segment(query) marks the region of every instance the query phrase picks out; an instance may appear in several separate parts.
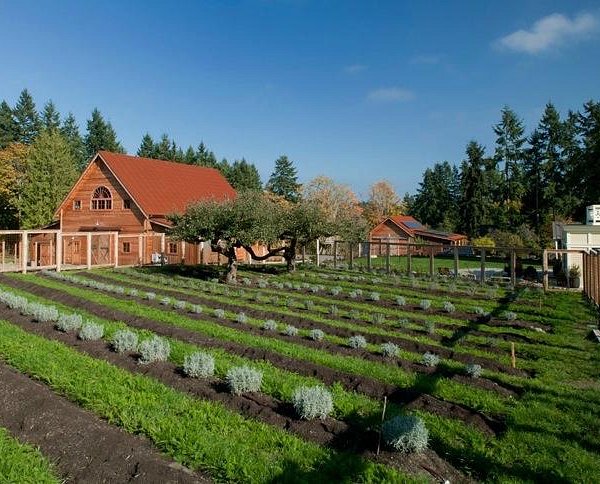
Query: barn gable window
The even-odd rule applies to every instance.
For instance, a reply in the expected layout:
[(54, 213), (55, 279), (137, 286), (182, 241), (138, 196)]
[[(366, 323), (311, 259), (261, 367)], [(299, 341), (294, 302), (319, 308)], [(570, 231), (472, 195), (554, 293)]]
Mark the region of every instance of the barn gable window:
[(92, 196), (91, 205), (92, 210), (112, 210), (112, 197), (110, 191), (105, 187), (101, 186), (96, 188)]

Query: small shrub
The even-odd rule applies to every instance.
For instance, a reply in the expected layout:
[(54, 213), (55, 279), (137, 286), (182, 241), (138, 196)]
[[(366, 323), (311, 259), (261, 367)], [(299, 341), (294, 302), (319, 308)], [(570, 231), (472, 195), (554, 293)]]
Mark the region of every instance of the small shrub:
[(420, 301), (420, 306), (422, 310), (427, 311), (430, 309), (431, 305), (431, 301), (427, 299), (424, 299)]
[(426, 331), (429, 335), (433, 335), (435, 332), (435, 323), (432, 321), (426, 321), (424, 326)]
[(319, 341), (320, 341), (324, 338), (325, 334), (322, 330), (318, 329), (313, 329), (309, 332), (309, 336), (312, 340)]
[(348, 316), (352, 319), (360, 319), (360, 313), (358, 310), (352, 309), (348, 314)]
[(448, 313), (454, 313), (456, 309), (453, 303), (449, 301), (445, 301), (443, 304), (443, 310)]
[(191, 311), (196, 314), (201, 314), (203, 311), (203, 309), (201, 305), (195, 304), (191, 306)]
[(277, 296), (272, 296), (269, 300), (270, 303), (275, 306), (278, 305), (279, 301), (279, 297)]
[(435, 367), (439, 364), (440, 360), (440, 357), (436, 354), (428, 352), (427, 352), (423, 354), (422, 359), (422, 364), (428, 367)]
[(428, 442), (428, 431), (423, 421), (420, 417), (409, 415), (401, 415), (385, 422), (382, 427), (382, 435), (386, 443), (398, 451), (405, 453), (418, 453), (423, 451), (427, 448)]
[(132, 297), (137, 297), (139, 295), (139, 291), (138, 290), (134, 288), (130, 288), (128, 292), (128, 294)]
[(186, 376), (197, 378), (208, 378), (214, 374), (215, 366), (215, 361), (212, 355), (204, 352), (197, 352), (185, 356), (183, 366), (183, 371)]
[(478, 378), (480, 377), (482, 373), (482, 369), (481, 365), (472, 363), (465, 366), (465, 370), (467, 374), (468, 375), (473, 378)]
[(104, 328), (102, 325), (90, 322), (87, 322), (81, 326), (78, 335), (79, 339), (86, 341), (93, 341), (101, 339), (104, 333)]
[(268, 282), (266, 280), (262, 279), (258, 281), (258, 284), (259, 288), (264, 289), (268, 287)]
[(178, 310), (183, 310), (185, 309), (187, 304), (186, 302), (187, 301), (177, 300), (173, 302), (173, 307)]
[(363, 295), (363, 290), (361, 289), (356, 289), (355, 291), (357, 295), (357, 297), (362, 297)]
[(385, 319), (385, 315), (381, 313), (375, 313), (372, 315), (372, 319), (371, 319), (374, 324), (380, 324), (384, 323)]
[(266, 320), (263, 324), (263, 329), (269, 331), (276, 331), (278, 326), (276, 322), (275, 321), (270, 319), (271, 320)]
[(405, 318), (402, 318), (398, 320), (396, 324), (399, 327), (404, 328), (408, 326), (409, 322), (409, 320)]
[(304, 303), (304, 308), (307, 310), (313, 310), (315, 304), (314, 301), (310, 300), (305, 300)]
[(134, 351), (137, 349), (138, 341), (138, 335), (134, 332), (130, 330), (119, 330), (114, 333), (112, 340), (112, 347), (117, 353), (122, 353), (130, 351)]
[(214, 310), (214, 316), (221, 319), (225, 317), (225, 311), (222, 309), (218, 308)]
[(241, 324), (246, 324), (248, 320), (248, 319), (245, 313), (243, 312), (241, 312), (236, 315), (236, 322), (240, 323)]
[(146, 364), (159, 361), (165, 361), (168, 359), (170, 352), (170, 345), (168, 341), (155, 335), (152, 339), (145, 340), (140, 343), (138, 350), (140, 354), (140, 364)]
[(366, 347), (367, 343), (365, 337), (361, 335), (354, 335), (356, 336), (351, 336), (348, 340), (348, 346), (355, 349), (361, 349)]
[(509, 322), (514, 321), (517, 319), (517, 315), (515, 312), (511, 311), (505, 311), (502, 316), (504, 320), (509, 321)]
[(396, 304), (399, 306), (405, 306), (406, 304), (406, 298), (403, 296), (397, 296), (396, 299)]
[(155, 300), (156, 296), (157, 295), (153, 292), (146, 292), (144, 298), (150, 301)]
[(236, 395), (240, 395), (249, 392), (256, 392), (260, 391), (262, 380), (262, 372), (251, 368), (247, 366), (242, 366), (240, 367), (232, 367), (228, 372), (226, 376), (226, 382), (231, 392)]
[(338, 286), (337, 286), (330, 288), (330, 294), (333, 296), (337, 296), (342, 292), (342, 288)]
[(42, 323), (57, 321), (59, 317), (59, 313), (57, 309), (53, 306), (47, 306), (42, 304), (36, 303), (30, 303), (27, 305), (27, 309), (28, 315), (32, 316), (33, 320)]
[(314, 285), (310, 287), (310, 291), (313, 293), (318, 293), (320, 291), (320, 287), (318, 285)]
[(246, 277), (242, 279), (242, 284), (246, 285), (248, 286), (252, 284), (252, 283), (251, 279), (248, 278)]
[(333, 399), (331, 393), (325, 388), (318, 386), (313, 387), (303, 386), (295, 391), (292, 396), (292, 403), (300, 418), (307, 420), (311, 420), (316, 418), (325, 419), (333, 410)]
[(167, 306), (171, 305), (171, 298), (167, 297), (162, 297), (160, 300), (160, 304), (163, 305)]
[(352, 299), (357, 299), (358, 295), (356, 291), (354, 290), (353, 290), (348, 293), (348, 297)]
[(292, 325), (287, 325), (283, 331), (283, 335), (284, 334), (288, 336), (297, 336), (298, 334), (298, 328)]
[(372, 301), (376, 302), (380, 300), (380, 294), (377, 292), (371, 292), (369, 295), (368, 299), (371, 301)]
[(381, 344), (380, 349), (383, 356), (391, 358), (398, 356), (399, 351), (399, 347), (395, 344), (391, 342), (388, 342)]
[(77, 314), (60, 314), (57, 322), (56, 327), (59, 331), (66, 332), (76, 331), (80, 329), (83, 323), (81, 315)]
[(339, 310), (337, 306), (335, 305), (331, 305), (328, 310), (329, 315), (333, 316), (337, 316), (339, 314)]

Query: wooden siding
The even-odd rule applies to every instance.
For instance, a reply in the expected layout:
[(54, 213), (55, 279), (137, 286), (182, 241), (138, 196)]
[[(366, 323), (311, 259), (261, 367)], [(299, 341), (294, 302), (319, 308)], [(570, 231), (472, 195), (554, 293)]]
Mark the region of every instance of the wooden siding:
[[(98, 158), (78, 183), (65, 203), (62, 214), (61, 229), (66, 232), (89, 230), (93, 227), (97, 227), (97, 230), (118, 230), (122, 233), (141, 233), (146, 231), (148, 226), (145, 222), (145, 217), (132, 200), (129, 209), (124, 208), (124, 201), (129, 199), (128, 195), (102, 161)], [(112, 210), (91, 210), (91, 201), (94, 190), (100, 186), (105, 186), (110, 190), (112, 197)], [(81, 204), (80, 210), (74, 210), (74, 203), (78, 199)]]

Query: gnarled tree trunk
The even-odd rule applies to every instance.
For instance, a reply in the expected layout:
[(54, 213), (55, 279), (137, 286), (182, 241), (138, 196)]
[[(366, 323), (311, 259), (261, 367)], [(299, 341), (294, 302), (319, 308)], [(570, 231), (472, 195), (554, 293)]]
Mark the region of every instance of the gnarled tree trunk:
[(297, 242), (294, 238), (294, 240), (290, 241), (290, 245), (286, 247), (283, 253), (284, 260), (286, 261), (287, 267), (287, 272), (294, 272), (296, 269), (296, 252)]
[(230, 247), (227, 251), (226, 255), (228, 259), (227, 270), (225, 278), (225, 282), (228, 284), (237, 284), (237, 267), (238, 265), (236, 252), (234, 247)]

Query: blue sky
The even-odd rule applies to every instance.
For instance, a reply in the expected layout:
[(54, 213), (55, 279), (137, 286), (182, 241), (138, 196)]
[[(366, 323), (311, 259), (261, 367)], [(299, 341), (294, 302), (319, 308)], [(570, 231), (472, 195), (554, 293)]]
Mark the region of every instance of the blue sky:
[(546, 102), (553, 101), (562, 113), (580, 108), (587, 99), (600, 100), (600, 7), (593, 1), (377, 1), (275, 0), (159, 2), (151, 1), (9, 1), (0, 0), (0, 97), (13, 105), (23, 87), (29, 88), (40, 108), (50, 97), (62, 113), (73, 111), (83, 132), (92, 108), (97, 107), (111, 121), (128, 152), (135, 153), (145, 131), (158, 138), (164, 131), (185, 147), (203, 140), (218, 156), (233, 159), (244, 157), (257, 165), (265, 182), (277, 157), (285, 153), (295, 162), (302, 182), (321, 174), (350, 185), (361, 197), (367, 197), (369, 184), (387, 178), (400, 194), (415, 191), (423, 171), (437, 161), (461, 162), (466, 142), (474, 138), (493, 150), (492, 125), (498, 121), (501, 107), (509, 104), (525, 122), (529, 131), (537, 122)]

